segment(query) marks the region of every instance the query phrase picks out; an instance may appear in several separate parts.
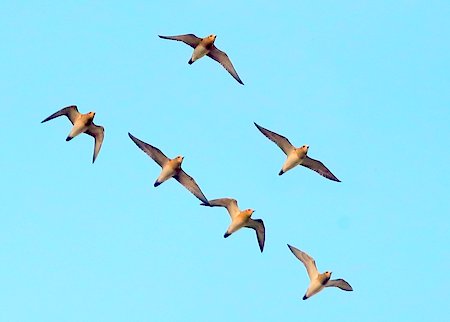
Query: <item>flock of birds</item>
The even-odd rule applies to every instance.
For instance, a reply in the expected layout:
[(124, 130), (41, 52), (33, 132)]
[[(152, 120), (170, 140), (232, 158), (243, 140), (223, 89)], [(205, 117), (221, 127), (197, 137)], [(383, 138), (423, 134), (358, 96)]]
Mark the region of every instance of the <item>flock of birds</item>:
[[(263, 252), (265, 240), (265, 227), (262, 219), (251, 219), (254, 209), (239, 210), (237, 200), (230, 198), (223, 198), (211, 200), (207, 199), (194, 179), (181, 168), (184, 156), (178, 156), (172, 159), (168, 158), (161, 150), (139, 139), (128, 133), (130, 139), (162, 168), (154, 184), (155, 188), (172, 177), (176, 180), (201, 201), (203, 206), (216, 207), (225, 207), (231, 218), (231, 222), (224, 235), (225, 239), (235, 232), (244, 227), (255, 229), (260, 251)], [(299, 165), (305, 166), (332, 181), (341, 182), (321, 161), (310, 158), (308, 154), (309, 145), (304, 145), (297, 148), (291, 144), (287, 138), (254, 123), (258, 130), (265, 136), (276, 144), (286, 155), (286, 160), (282, 166), (279, 176)], [(93, 137), (95, 141), (94, 145), (93, 162), (94, 163), (100, 151), (104, 138), (104, 127), (97, 125), (93, 122), (95, 116), (94, 112), (83, 114), (78, 111), (77, 106), (72, 105), (61, 109), (43, 120), (42, 123), (46, 122), (60, 116), (67, 116), (73, 126), (65, 141), (69, 141), (81, 133), (85, 133)], [(188, 63), (191, 64), (206, 55), (220, 63), (239, 83), (243, 84), (226, 53), (218, 49), (214, 44), (217, 35), (210, 35), (204, 38), (200, 38), (192, 34), (173, 36), (159, 36), (160, 38), (172, 40), (181, 41), (195, 49)], [(331, 272), (327, 271), (323, 273), (318, 272), (314, 259), (306, 253), (288, 244), (289, 249), (306, 267), (310, 282), (303, 299), (304, 300), (316, 294), (326, 287), (337, 287), (346, 291), (353, 291), (349, 283), (342, 279), (331, 280)]]

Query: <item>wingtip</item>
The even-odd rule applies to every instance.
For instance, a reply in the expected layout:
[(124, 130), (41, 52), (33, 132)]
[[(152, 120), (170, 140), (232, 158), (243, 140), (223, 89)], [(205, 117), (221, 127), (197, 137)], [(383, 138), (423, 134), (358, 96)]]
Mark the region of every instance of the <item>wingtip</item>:
[(308, 298), (305, 294), (302, 299), (304, 300), (308, 299)]
[(203, 206), (207, 206), (211, 207), (210, 203), (208, 201), (204, 202), (206, 201), (201, 201), (203, 202), (199, 205)]
[(193, 62), (191, 58), (188, 62), (189, 65), (193, 64)]
[(66, 141), (70, 141), (73, 137), (68, 136), (66, 139)]
[(284, 174), (284, 171), (283, 170), (279, 170), (281, 171), (277, 174), (280, 176)]
[(158, 187), (161, 183), (157, 181), (154, 183), (154, 187)]
[(224, 235), (224, 238), (226, 238), (230, 236), (231, 234), (230, 235), (227, 231)]

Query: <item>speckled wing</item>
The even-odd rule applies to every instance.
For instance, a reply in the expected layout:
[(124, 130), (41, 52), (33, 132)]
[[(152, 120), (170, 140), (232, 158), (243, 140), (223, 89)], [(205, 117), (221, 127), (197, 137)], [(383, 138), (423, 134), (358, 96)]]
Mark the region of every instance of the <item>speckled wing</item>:
[(214, 207), (218, 206), (223, 207), (225, 207), (228, 211), (231, 218), (233, 218), (240, 213), (237, 202), (235, 199), (229, 198), (223, 198), (219, 199), (209, 200), (209, 206)]
[(226, 53), (220, 50), (216, 47), (213, 45), (210, 51), (207, 55), (213, 59), (218, 62), (236, 79), (240, 84), (244, 85), (244, 84), (238, 75), (235, 69)]
[(174, 178), (188, 190), (206, 205), (210, 205), (207, 199), (194, 179), (181, 169), (180, 171)]
[(162, 167), (169, 159), (157, 148), (153, 146), (138, 139), (129, 133), (128, 134), (129, 136), (136, 145), (150, 157), (157, 163)]
[(319, 161), (306, 156), (302, 163), (300, 164), (318, 173), (328, 179), (333, 180), (331, 181), (341, 182), (338, 178), (334, 176), (331, 172), (323, 163)]
[(104, 127), (102, 126), (94, 125), (96, 124), (92, 123), (91, 124), (85, 132), (87, 134), (95, 138), (94, 148), (93, 159), (92, 163), (94, 163), (97, 157), (102, 145), (104, 138)]
[(258, 219), (253, 220), (251, 217), (248, 223), (245, 227), (251, 228), (255, 230), (256, 232), (258, 242), (260, 249), (261, 252), (263, 252), (265, 240), (265, 227), (263, 221), (264, 220)]
[(260, 131), (262, 133), (269, 139), (279, 146), (278, 147), (287, 155), (293, 150), (296, 148), (291, 144), (287, 138), (283, 136), (269, 130), (261, 126), (254, 122), (255, 125)]
[(41, 122), (42, 123), (46, 122), (57, 117), (62, 116), (64, 115), (68, 117), (68, 118), (71, 122), (73, 124), (80, 113), (78, 111), (77, 106), (73, 105), (61, 109), (48, 117)]
[(303, 263), (306, 268), (310, 280), (314, 280), (318, 275), (319, 274), (314, 259), (306, 253), (288, 244), (288, 246), (292, 253)]
[(334, 280), (329, 280), (325, 285), (325, 287), (337, 287), (343, 290), (348, 291), (353, 291), (353, 289), (350, 285), (349, 283), (342, 279), (338, 279)]
[(165, 39), (180, 41), (181, 41), (190, 46), (194, 48), (196, 48), (201, 41), (202, 39), (198, 37), (193, 34), (184, 34), (186, 35), (168, 36), (164, 36), (158, 35), (160, 38)]

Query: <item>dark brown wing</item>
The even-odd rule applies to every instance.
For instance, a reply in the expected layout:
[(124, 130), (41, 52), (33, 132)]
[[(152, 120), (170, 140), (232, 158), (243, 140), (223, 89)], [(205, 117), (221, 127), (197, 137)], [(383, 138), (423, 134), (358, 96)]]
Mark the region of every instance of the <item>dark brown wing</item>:
[(240, 84), (244, 85), (244, 84), (238, 75), (235, 69), (226, 53), (220, 50), (216, 47), (213, 45), (210, 51), (207, 55), (213, 59), (218, 62), (236, 79)]
[(157, 163), (162, 167), (169, 159), (157, 148), (153, 146), (138, 139), (129, 133), (128, 134), (129, 136), (135, 144), (149, 156)]
[(92, 163), (94, 163), (97, 157), (102, 145), (104, 138), (104, 127), (102, 126), (94, 125), (96, 124), (92, 123), (91, 124), (85, 132), (87, 134), (95, 138), (94, 149), (93, 159)]
[(73, 105), (71, 106), (65, 107), (58, 111), (54, 113), (42, 121), (41, 123), (43, 123), (60, 116), (66, 115), (68, 118), (71, 122), (73, 124), (80, 113), (78, 111), (77, 106)]
[(337, 287), (343, 290), (348, 291), (353, 291), (353, 289), (349, 283), (342, 279), (337, 279), (335, 280), (329, 280), (325, 285), (325, 287)]
[(332, 180), (332, 181), (341, 182), (338, 178), (333, 175), (332, 173), (323, 163), (319, 161), (306, 156), (304, 160), (301, 164), (302, 165), (314, 171), (315, 171), (326, 178)]
[(251, 228), (255, 230), (256, 232), (258, 242), (260, 249), (261, 252), (263, 252), (265, 240), (265, 227), (262, 219), (254, 219), (254, 220), (250, 218), (249, 222), (248, 223), (245, 227)]
[(188, 190), (206, 205), (210, 205), (207, 199), (194, 179), (182, 170), (179, 171), (179, 172), (174, 178)]
[(254, 122), (255, 125), (260, 131), (262, 133), (269, 139), (279, 146), (280, 149), (287, 155), (295, 148), (289, 141), (286, 137), (283, 136), (269, 130), (261, 126)]
[(180, 41), (181, 41), (194, 48), (196, 48), (202, 39), (200, 38), (199, 38), (193, 34), (184, 34), (186, 35), (168, 36), (164, 36), (158, 35), (160, 38), (165, 39)]

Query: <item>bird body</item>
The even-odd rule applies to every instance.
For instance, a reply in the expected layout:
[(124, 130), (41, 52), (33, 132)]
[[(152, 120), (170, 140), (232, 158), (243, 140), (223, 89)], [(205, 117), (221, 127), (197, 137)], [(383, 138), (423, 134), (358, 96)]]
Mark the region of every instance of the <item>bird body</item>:
[(176, 158), (168, 160), (162, 167), (161, 173), (157, 179), (154, 184), (155, 187), (159, 185), (165, 181), (175, 176), (179, 173), (181, 169), (181, 165), (184, 158), (181, 156), (177, 156)]
[(216, 37), (215, 35), (210, 35), (210, 36), (203, 38), (199, 43), (194, 49), (192, 56), (188, 63), (190, 64), (210, 53), (211, 49), (213, 48)]

